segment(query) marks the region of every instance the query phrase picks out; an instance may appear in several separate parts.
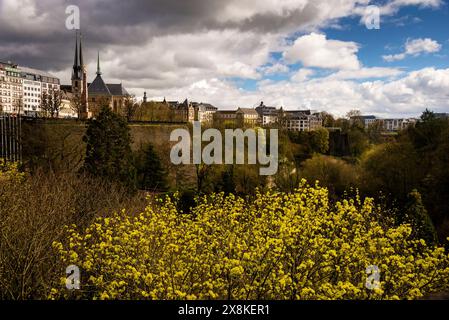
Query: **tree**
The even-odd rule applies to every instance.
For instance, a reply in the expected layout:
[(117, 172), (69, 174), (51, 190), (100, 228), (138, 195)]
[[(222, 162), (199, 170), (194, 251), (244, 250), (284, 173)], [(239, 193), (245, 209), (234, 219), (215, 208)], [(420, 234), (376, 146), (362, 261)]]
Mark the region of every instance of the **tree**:
[(363, 154), (362, 153), (368, 149), (369, 145), (369, 141), (364, 129), (356, 126), (351, 126), (351, 127), (348, 132), (349, 146), (350, 151), (352, 156), (354, 157), (358, 157)]
[(208, 177), (212, 170), (212, 166), (211, 165), (207, 165), (202, 163), (203, 164), (196, 164), (195, 167), (196, 178), (197, 186), (197, 192), (201, 194), (204, 190), (205, 186), (205, 182), (206, 182)]
[(89, 120), (87, 130), (83, 140), (86, 144), (86, 154), (84, 164), (82, 170), (94, 176), (102, 177), (107, 180), (122, 184), (132, 191), (134, 191), (136, 186), (136, 173), (132, 158), (130, 130), (125, 119), (111, 111), (109, 107), (104, 106), (96, 119)]
[(423, 122), (427, 122), (432, 121), (436, 119), (434, 112), (426, 108), (426, 109), (420, 117)]
[[(64, 229), (63, 236), (55, 241), (53, 247), (58, 254), (57, 265), (63, 268), (72, 264), (83, 266), (82, 290), (67, 291), (56, 276), (50, 297), (56, 299), (98, 299), (125, 300), (134, 299), (173, 300), (195, 299), (240, 300), (301, 300), (306, 299), (317, 300), (418, 299), (426, 295), (449, 287), (449, 257), (444, 248), (434, 247), (410, 237), (411, 229), (410, 225), (395, 225), (392, 220), (384, 219), (385, 213), (372, 199), (357, 199), (345, 197), (337, 202), (330, 201), (327, 189), (302, 185), (294, 192), (257, 192), (255, 196), (244, 199), (233, 195), (214, 194), (200, 198), (186, 216), (182, 214), (171, 199), (162, 200), (158, 206), (150, 205), (140, 214), (133, 215), (121, 214), (99, 219), (84, 228), (76, 226)], [(367, 278), (366, 267), (374, 264), (380, 267), (382, 274), (381, 283), (366, 291)]]
[(328, 152), (329, 150), (329, 132), (328, 130), (324, 128), (319, 128), (321, 129), (315, 130), (310, 132), (310, 138), (312, 149), (316, 152), (324, 154)]
[(134, 118), (139, 107), (139, 104), (137, 104), (136, 100), (134, 95), (126, 95), (124, 101), (124, 114), (128, 122), (134, 119)]
[(336, 121), (334, 117), (329, 113), (325, 112), (323, 112), (322, 111), (321, 116), (323, 120), (323, 126), (327, 128), (335, 127), (336, 125)]
[(374, 194), (381, 190), (387, 195), (404, 204), (408, 195), (413, 189), (418, 187), (419, 183), (423, 176), (419, 161), (419, 157), (415, 150), (410, 142), (394, 142), (392, 143), (384, 144), (377, 146), (363, 154), (361, 158), (361, 167), (363, 170), (364, 180), (361, 186), (365, 191)]
[(136, 158), (137, 166), (136, 164), (137, 170), (138, 184), (139, 188), (148, 191), (164, 191), (167, 189), (167, 185), (166, 176), (167, 174), (162, 165), (160, 158), (156, 152), (153, 145), (149, 144), (142, 150), (140, 155)]
[(218, 192), (223, 192), (226, 194), (230, 194), (236, 191), (236, 186), (234, 182), (234, 165), (227, 165), (221, 173), (220, 178), (215, 185), (215, 191)]
[(16, 99), (13, 103), (13, 109), (15, 113), (20, 115), (21, 114), (23, 113), (23, 103), (22, 99)]
[(362, 116), (362, 114), (360, 110), (350, 110), (346, 115), (346, 116), (348, 119), (360, 117)]
[(76, 95), (72, 95), (72, 99), (70, 101), (70, 108), (73, 112), (77, 114), (77, 119), (79, 120), (83, 111), (83, 105), (81, 96), (74, 94)]
[(419, 239), (425, 240), (427, 244), (433, 245), (437, 243), (437, 235), (434, 226), (422, 201), (421, 195), (415, 188), (409, 195), (409, 202), (406, 209), (405, 214), (405, 221), (402, 221), (402, 223), (409, 223), (413, 230), (413, 234), (414, 238)]
[(317, 180), (322, 185), (329, 189), (331, 195), (335, 195), (340, 196), (344, 194), (344, 192), (357, 185), (357, 173), (354, 166), (345, 162), (345, 161), (333, 157), (321, 155), (315, 155), (314, 157), (305, 161), (300, 171), (301, 177), (306, 179), (309, 183), (314, 184)]
[(383, 123), (380, 121), (378, 120), (373, 123), (369, 125), (366, 131), (370, 142), (373, 143), (377, 144), (381, 142), (382, 141)]
[(59, 116), (59, 112), (61, 108), (62, 94), (63, 93), (59, 90), (52, 90), (48, 93), (44, 92), (42, 95), (41, 104), (41, 106), (40, 106), (44, 116), (54, 118)]

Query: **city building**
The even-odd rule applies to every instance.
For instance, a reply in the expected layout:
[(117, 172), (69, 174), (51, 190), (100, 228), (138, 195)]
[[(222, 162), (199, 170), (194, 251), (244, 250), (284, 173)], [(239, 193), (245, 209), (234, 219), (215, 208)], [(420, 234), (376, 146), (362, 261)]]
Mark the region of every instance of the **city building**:
[(218, 110), (214, 115), (214, 122), (216, 125), (227, 124), (237, 125), (237, 115), (235, 109), (234, 111), (228, 110)]
[(410, 118), (411, 119), (382, 119), (378, 120), (383, 124), (383, 129), (388, 132), (397, 132), (405, 129), (410, 126), (414, 126), (418, 120), (414, 119)]
[(36, 69), (25, 67), (20, 67), (23, 80), (23, 106), (24, 114), (28, 116), (38, 116), (41, 111), (41, 107), (44, 99), (50, 95), (54, 95), (60, 93), (60, 82), (58, 78), (48, 73)]
[(169, 101), (167, 102), (165, 98), (164, 99), (163, 103), (167, 104), (174, 113), (176, 118), (179, 119), (184, 122), (191, 122), (195, 121), (195, 109), (192, 103), (189, 102), (186, 98), (183, 103), (179, 103), (178, 101)]
[[(122, 112), (125, 105), (125, 100), (130, 95), (122, 84), (111, 84), (107, 83), (103, 80), (100, 65), (100, 55), (98, 52), (97, 63), (97, 67), (96, 76), (92, 83), (88, 83), (88, 75), (86, 66), (83, 59), (83, 54), (82, 39), (81, 35), (76, 32), (76, 39), (74, 61), (71, 80), (71, 86), (63, 86), (65, 99), (70, 98), (71, 110), (74, 110), (79, 118), (84, 119), (93, 117), (100, 111), (101, 107), (105, 105), (110, 107), (113, 111), (118, 113)], [(65, 116), (72, 114), (66, 104), (65, 109), (66, 111)]]
[(379, 118), (373, 115), (369, 115), (367, 116), (359, 116), (351, 117), (351, 123), (356, 123), (354, 122), (359, 121), (364, 127), (366, 129), (373, 125), (373, 124), (378, 123), (382, 126), (382, 129), (386, 132), (397, 132), (406, 129), (407, 127), (415, 125), (418, 119), (410, 118), (391, 118), (387, 119)]
[(366, 128), (367, 128), (372, 125), (378, 121), (377, 117), (373, 115), (369, 115), (365, 116), (354, 116), (350, 118), (350, 119), (351, 124), (355, 124), (353, 123), (358, 122)]
[(295, 132), (304, 131), (313, 131), (323, 127), (323, 121), (319, 113), (312, 112), (311, 110), (286, 111), (281, 110), (280, 113), (280, 122), (282, 126), (286, 129), (290, 131), (297, 131)]
[(265, 106), (263, 102), (261, 102), (259, 106), (255, 109), (259, 116), (259, 121), (262, 126), (265, 126), (274, 124), (278, 122), (279, 115), (279, 111), (274, 107)]
[(100, 57), (98, 53), (97, 68), (96, 77), (92, 83), (88, 85), (88, 101), (89, 111), (92, 115), (97, 114), (102, 106), (107, 105), (116, 113), (121, 113), (125, 105), (125, 101), (129, 95), (129, 94), (122, 84), (106, 84), (102, 77), (102, 73), (100, 67)]
[(59, 113), (59, 118), (63, 118), (68, 119), (77, 118), (78, 116), (77, 108), (74, 107), (72, 101), (74, 100), (72, 92), (69, 90), (63, 90), (61, 87), (61, 103)]
[(198, 121), (202, 123), (213, 123), (214, 115), (217, 111), (219, 109), (210, 104), (206, 103), (192, 103), (193, 107), (194, 107), (195, 117), (195, 121)]
[(53, 92), (59, 92), (60, 88), (60, 80), (56, 77), (44, 71), (17, 65), (10, 62), (0, 62), (0, 106), (4, 113), (21, 114), (29, 116), (37, 116), (41, 110), (42, 102), (42, 97)]
[(89, 109), (89, 96), (87, 78), (87, 69), (84, 63), (83, 56), (82, 43), (82, 39), (81, 35), (76, 32), (76, 40), (74, 60), (73, 68), (72, 72), (71, 83), (72, 103), (76, 106), (76, 110), (80, 119), (86, 119), (91, 117), (92, 115)]
[(259, 120), (259, 115), (255, 109), (247, 108), (238, 108), (236, 112), (235, 111), (236, 115), (237, 123), (240, 125), (250, 126), (254, 126), (258, 124)]
[(21, 72), (17, 65), (9, 62), (7, 63), (0, 63), (0, 88), (1, 92), (0, 99), (0, 103), (2, 111), (6, 113), (19, 114), (23, 113), (22, 107), (23, 83)]

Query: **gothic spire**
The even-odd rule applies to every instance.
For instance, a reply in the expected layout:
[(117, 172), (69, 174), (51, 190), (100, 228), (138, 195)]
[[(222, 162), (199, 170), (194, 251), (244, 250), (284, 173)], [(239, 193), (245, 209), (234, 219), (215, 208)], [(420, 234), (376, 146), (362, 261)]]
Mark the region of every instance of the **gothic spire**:
[(97, 71), (96, 73), (99, 77), (102, 73), (101, 74), (100, 64), (100, 54), (98, 50), (97, 66)]
[(76, 36), (75, 38), (76, 42), (74, 60), (73, 71), (72, 76), (72, 80), (79, 79), (79, 64), (78, 47), (78, 31), (76, 31)]
[(80, 66), (82, 69), (84, 65), (83, 60), (82, 42), (82, 35), (80, 31), (79, 48), (79, 56), (80, 62)]

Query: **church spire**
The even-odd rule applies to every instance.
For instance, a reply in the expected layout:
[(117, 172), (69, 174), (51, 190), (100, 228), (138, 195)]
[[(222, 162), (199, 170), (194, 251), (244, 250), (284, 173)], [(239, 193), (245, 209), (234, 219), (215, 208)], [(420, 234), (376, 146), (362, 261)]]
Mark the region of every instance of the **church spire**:
[(72, 80), (80, 78), (79, 77), (79, 64), (78, 47), (78, 31), (76, 31), (76, 36), (75, 38), (76, 42), (74, 60), (73, 71), (72, 76)]
[(102, 73), (101, 74), (100, 64), (100, 54), (98, 50), (97, 66), (97, 71), (96, 73), (99, 77)]
[(75, 39), (76, 41), (75, 54), (74, 63), (74, 67), (77, 67), (78, 65), (78, 31), (76, 31)]
[(82, 42), (82, 35), (80, 31), (79, 42), (79, 51), (80, 67), (82, 68), (84, 66), (83, 59)]

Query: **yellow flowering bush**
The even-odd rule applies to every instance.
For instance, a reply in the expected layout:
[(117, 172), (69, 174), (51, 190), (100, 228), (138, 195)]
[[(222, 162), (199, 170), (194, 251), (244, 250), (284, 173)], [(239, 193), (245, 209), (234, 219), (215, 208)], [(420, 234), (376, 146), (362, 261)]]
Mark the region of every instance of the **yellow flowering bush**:
[[(414, 299), (449, 287), (449, 257), (443, 248), (429, 247), (423, 240), (410, 238), (412, 231), (408, 225), (395, 226), (375, 205), (372, 199), (361, 200), (359, 196), (330, 205), (327, 188), (311, 187), (303, 183), (294, 193), (259, 192), (254, 199), (246, 201), (233, 195), (215, 194), (200, 199), (190, 215), (179, 214), (175, 201), (168, 198), (156, 206), (149, 206), (140, 215), (131, 217), (122, 212), (111, 217), (98, 219), (85, 230), (79, 231), (75, 225), (66, 229), (67, 242), (54, 244), (64, 266), (77, 265), (81, 271), (81, 291), (69, 291), (64, 288), (65, 279), (51, 290), (50, 298), (113, 299), (348, 299)], [(377, 266), (380, 273), (380, 285), (371, 290), (366, 287), (369, 276), (366, 271), (368, 266)]]
[(25, 173), (21, 172), (19, 169), (19, 164), (16, 162), (9, 162), (1, 158), (0, 159), (0, 182), (4, 182), (8, 181), (19, 182), (23, 181), (25, 177)]

